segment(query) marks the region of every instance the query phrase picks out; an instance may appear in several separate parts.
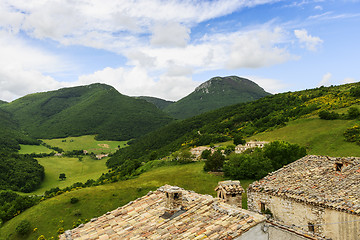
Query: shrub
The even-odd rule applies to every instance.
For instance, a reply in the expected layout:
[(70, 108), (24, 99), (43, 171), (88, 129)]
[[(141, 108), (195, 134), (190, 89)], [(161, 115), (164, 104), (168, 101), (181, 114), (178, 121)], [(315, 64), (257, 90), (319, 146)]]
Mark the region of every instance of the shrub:
[(21, 235), (25, 235), (31, 231), (31, 229), (30, 222), (27, 220), (22, 220), (18, 225), (16, 228), (16, 232)]
[(319, 112), (319, 115), (320, 119), (330, 120), (339, 119), (340, 117), (340, 115), (339, 114), (334, 112), (334, 111), (331, 112), (327, 110), (323, 110)]
[(70, 203), (73, 204), (77, 203), (79, 200), (78, 198), (73, 197), (70, 199)]

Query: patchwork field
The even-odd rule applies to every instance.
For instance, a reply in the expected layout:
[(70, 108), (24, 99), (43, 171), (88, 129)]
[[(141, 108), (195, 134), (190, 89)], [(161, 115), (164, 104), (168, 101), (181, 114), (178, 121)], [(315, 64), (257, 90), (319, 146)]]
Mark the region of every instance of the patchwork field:
[(87, 135), (85, 136), (75, 137), (71, 137), (55, 139), (44, 139), (42, 141), (51, 146), (55, 147), (59, 147), (65, 151), (78, 150), (86, 150), (93, 153), (98, 154), (103, 153), (101, 152), (108, 153), (114, 153), (120, 145), (120, 148), (125, 147), (128, 141), (99, 141), (95, 140), (95, 135)]
[(53, 150), (45, 147), (46, 146), (38, 145), (24, 145), (20, 144), (21, 149), (19, 150), (19, 154), (23, 154), (40, 153), (49, 153), (53, 152)]
[[(57, 232), (59, 228), (69, 229), (73, 228), (73, 224), (79, 219), (86, 220), (96, 217), (125, 204), (132, 200), (144, 195), (150, 190), (154, 190), (165, 184), (175, 185), (204, 194), (216, 195), (214, 189), (219, 181), (224, 179), (221, 177), (208, 174), (203, 171), (203, 162), (198, 162), (192, 164), (162, 167), (143, 174), (137, 178), (110, 184), (94, 187), (82, 189), (66, 193), (44, 201), (28, 210), (6, 223), (5, 223), (0, 232), (0, 239), (37, 239), (40, 235), (44, 235), (48, 239), (57, 237)], [(30, 221), (32, 229), (36, 229), (36, 231), (31, 233), (26, 237), (21, 238), (15, 234), (15, 229), (19, 222), (25, 219)], [(78, 198), (80, 202), (73, 204), (70, 203), (70, 199), (74, 197)], [(241, 182), (245, 189), (252, 180), (246, 180)]]

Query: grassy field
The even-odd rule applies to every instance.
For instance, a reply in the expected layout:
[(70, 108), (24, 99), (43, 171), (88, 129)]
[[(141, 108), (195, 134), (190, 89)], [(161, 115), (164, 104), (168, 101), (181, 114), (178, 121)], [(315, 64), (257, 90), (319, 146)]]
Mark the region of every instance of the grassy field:
[(335, 156), (333, 157), (342, 156), (360, 156), (360, 147), (354, 143), (345, 142), (344, 139), (343, 134), (347, 128), (351, 127), (355, 124), (355, 120), (324, 120), (317, 118), (309, 118), (307, 119), (299, 119), (288, 123), (288, 125), (282, 128), (274, 130), (270, 132), (261, 133), (251, 137), (251, 139), (270, 141), (277, 140), (282, 140), (301, 145), (307, 147), (307, 154)]
[[(208, 174), (203, 171), (203, 162), (198, 162), (192, 164), (162, 167), (143, 174), (137, 178), (115, 183), (72, 191), (44, 201), (28, 210), (6, 223), (0, 230), (0, 239), (36, 239), (42, 234), (48, 239), (52, 237), (56, 238), (58, 229), (63, 226), (65, 230), (73, 228), (73, 223), (79, 219), (89, 219), (96, 217), (125, 204), (132, 200), (144, 195), (150, 190), (154, 190), (161, 186), (166, 184), (175, 185), (204, 194), (216, 195), (214, 189), (219, 181), (224, 179), (221, 177)], [(32, 229), (38, 228), (35, 232), (30, 233), (27, 237), (20, 237), (15, 234), (15, 229), (19, 222), (25, 219), (30, 220)], [(78, 198), (79, 202), (75, 204), (69, 203), (72, 197)], [(242, 181), (243, 187), (247, 187), (251, 180)]]
[(87, 135), (85, 136), (75, 137), (71, 137), (55, 139), (43, 139), (43, 142), (51, 146), (55, 147), (59, 147), (65, 151), (80, 150), (86, 150), (90, 152), (94, 152), (96, 154), (103, 153), (101, 152), (107, 153), (111, 153), (115, 152), (118, 148), (118, 146), (125, 147), (128, 141), (98, 141), (94, 139), (95, 135)]
[[(40, 187), (40, 188), (35, 191), (30, 193), (32, 195), (39, 195), (43, 194), (47, 190), (57, 187), (62, 188), (69, 186), (76, 182), (85, 182), (89, 179), (93, 179), (95, 180), (101, 176), (101, 174), (107, 171), (107, 167), (105, 166), (106, 160), (105, 158), (101, 160), (95, 160), (85, 155), (81, 162), (78, 158), (62, 157), (53, 157), (37, 158), (38, 162), (45, 168), (45, 178)], [(63, 180), (59, 180), (59, 173), (65, 173), (67, 179)]]
[(46, 146), (38, 145), (24, 145), (20, 144), (21, 149), (19, 150), (19, 154), (23, 154), (40, 153), (50, 153), (54, 151), (50, 149), (45, 147)]

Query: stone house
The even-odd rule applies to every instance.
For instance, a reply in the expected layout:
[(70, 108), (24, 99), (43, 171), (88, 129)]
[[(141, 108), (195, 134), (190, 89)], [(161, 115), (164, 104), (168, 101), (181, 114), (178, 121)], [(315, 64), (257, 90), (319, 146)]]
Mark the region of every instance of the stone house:
[(236, 239), (240, 240), (247, 239), (252, 239), (267, 240), (267, 236), (262, 229), (265, 223), (265, 217), (257, 213), (246, 210), (227, 204), (220, 200), (209, 195), (203, 195), (177, 187), (166, 185), (124, 206), (114, 210), (74, 229), (66, 231), (64, 234), (60, 235), (60, 240), (91, 239), (162, 239)]
[(206, 150), (211, 150), (211, 153), (214, 153), (215, 150), (209, 147), (203, 146), (198, 146), (200, 147), (191, 148), (190, 151), (192, 155), (193, 155), (195, 159), (199, 159), (200, 158), (203, 151)]
[[(166, 185), (124, 206), (107, 213), (100, 217), (93, 219), (89, 222), (71, 230), (67, 230), (64, 234), (60, 235), (60, 240), (91, 239), (162, 239), (192, 239), (196, 240), (201, 239), (268, 240), (299, 240), (310, 239), (317, 240), (322, 238), (311, 237), (295, 231), (289, 231), (281, 225), (267, 221), (263, 215), (237, 207), (235, 199), (242, 200), (237, 196), (243, 192), (239, 181), (225, 181), (219, 183), (217, 189), (218, 195), (225, 196), (229, 195), (228, 198), (214, 198), (209, 195), (203, 195), (174, 186)], [(228, 204), (230, 202), (235, 204)]]
[(360, 158), (348, 157), (350, 158), (333, 158), (325, 156), (319, 156), (309, 155), (287, 165), (250, 185), (247, 192), (248, 198), (248, 208), (253, 211), (260, 212), (266, 211), (272, 214), (274, 220), (290, 226), (301, 231), (305, 231), (322, 235), (329, 239), (349, 240), (360, 239)]
[(257, 148), (255, 147), (262, 148), (266, 145), (265, 144), (269, 143), (270, 142), (262, 141), (248, 141), (250, 142), (246, 142), (245, 145), (242, 145), (240, 144), (235, 147), (235, 153), (237, 153), (238, 154), (243, 152), (248, 149), (253, 148)]

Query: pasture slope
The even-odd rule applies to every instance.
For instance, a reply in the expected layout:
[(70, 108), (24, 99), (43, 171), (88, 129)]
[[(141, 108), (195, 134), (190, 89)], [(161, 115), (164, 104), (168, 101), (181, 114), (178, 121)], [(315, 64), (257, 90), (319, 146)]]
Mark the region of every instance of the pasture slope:
[[(144, 173), (137, 178), (119, 182), (89, 188), (85, 188), (75, 191), (68, 192), (50, 199), (46, 200), (35, 206), (27, 210), (18, 216), (5, 223), (0, 232), (0, 239), (12, 239), (16, 240), (25, 239), (37, 239), (40, 235), (44, 235), (47, 239), (56, 238), (58, 234), (57, 232), (60, 228), (67, 229), (73, 228), (73, 224), (80, 219), (87, 220), (101, 215), (146, 194), (149, 190), (154, 190), (165, 184), (175, 185), (204, 194), (216, 195), (214, 189), (219, 181), (223, 180), (222, 177), (211, 175), (203, 172), (203, 162), (198, 162), (190, 164), (163, 167)], [(26, 236), (21, 237), (16, 234), (15, 230), (20, 221), (25, 219), (30, 221), (32, 229), (37, 229)], [(70, 198), (79, 198), (79, 202), (71, 205)], [(252, 181), (242, 181), (244, 189)]]

